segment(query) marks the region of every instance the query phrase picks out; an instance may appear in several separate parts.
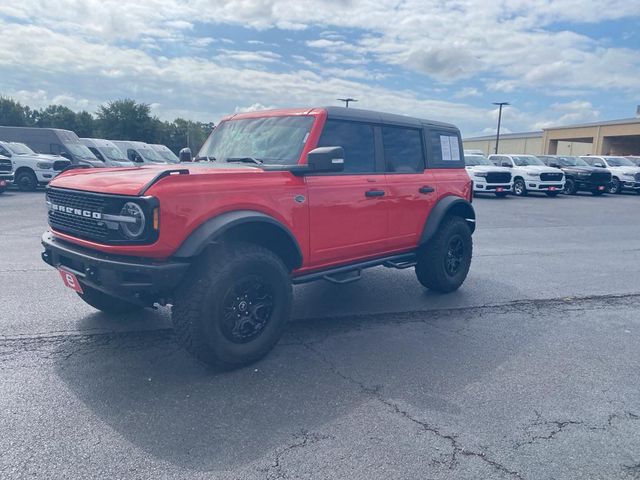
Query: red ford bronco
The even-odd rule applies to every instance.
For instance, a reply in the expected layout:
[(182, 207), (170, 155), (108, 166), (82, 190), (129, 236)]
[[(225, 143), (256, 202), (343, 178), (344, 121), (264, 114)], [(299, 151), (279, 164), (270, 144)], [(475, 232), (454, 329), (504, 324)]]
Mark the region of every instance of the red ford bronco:
[(171, 304), (176, 336), (186, 349), (205, 362), (227, 369), (253, 362), (271, 350), (282, 335), (291, 310), (292, 285), (321, 279), (340, 284), (357, 280), (367, 267), (414, 268), (419, 282), (429, 289), (448, 293), (461, 286), (470, 268), (475, 215), (472, 205), (472, 185), (465, 168), (459, 129), (449, 124), (350, 108), (331, 107), (255, 112), (228, 116), (216, 127), (195, 159), (198, 163), (127, 168), (69, 170), (55, 178), (46, 189), (50, 230), (43, 234), (43, 261), (58, 269), (64, 282), (90, 305), (106, 313), (121, 313), (158, 304)]

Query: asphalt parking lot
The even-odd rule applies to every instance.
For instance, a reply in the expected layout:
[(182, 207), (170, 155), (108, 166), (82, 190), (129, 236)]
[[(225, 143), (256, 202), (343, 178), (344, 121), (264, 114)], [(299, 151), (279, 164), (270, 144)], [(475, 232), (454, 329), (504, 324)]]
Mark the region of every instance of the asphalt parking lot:
[(8, 192), (0, 197), (0, 383), (0, 478), (192, 478), (511, 479), (640, 479), (640, 283), (640, 196), (636, 195), (475, 199), (478, 221), (471, 274), (461, 291), (444, 296), (423, 291), (411, 271), (373, 269), (359, 282), (343, 286), (321, 283), (297, 286), (294, 319), (283, 340), (268, 357), (251, 368), (216, 374), (196, 362), (174, 344), (167, 309), (151, 310), (141, 315), (110, 318), (83, 304), (40, 259), (39, 236), (46, 227), (43, 193)]

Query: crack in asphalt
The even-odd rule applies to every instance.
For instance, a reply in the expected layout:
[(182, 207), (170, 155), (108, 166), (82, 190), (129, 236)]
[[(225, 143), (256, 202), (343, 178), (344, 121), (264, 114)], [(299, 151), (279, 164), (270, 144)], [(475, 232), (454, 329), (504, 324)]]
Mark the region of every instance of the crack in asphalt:
[(541, 440), (552, 440), (557, 435), (561, 433), (566, 427), (580, 425), (584, 425), (584, 421), (572, 420), (544, 420), (541, 413), (536, 410), (533, 410), (536, 416), (535, 420), (525, 427), (525, 432), (528, 433), (534, 427), (550, 427), (550, 431), (546, 434), (534, 435), (526, 441), (515, 441), (515, 448), (517, 449), (525, 445), (532, 445)]
[(479, 459), (496, 470), (513, 478), (524, 480), (524, 477), (518, 472), (509, 468), (495, 460), (488, 458), (484, 452), (478, 452), (464, 447), (458, 440), (456, 435), (443, 433), (439, 428), (416, 418), (407, 411), (402, 409), (398, 404), (384, 397), (381, 393), (381, 386), (370, 387), (341, 371), (326, 355), (309, 343), (299, 339), (300, 344), (319, 357), (321, 361), (327, 365), (330, 371), (339, 377), (359, 388), (361, 392), (369, 396), (390, 409), (395, 414), (400, 416), (418, 426), (424, 431), (428, 432), (449, 443), (452, 450), (447, 463), (449, 470), (455, 469), (459, 464), (458, 460), (460, 456), (473, 457)]
[(289, 478), (289, 474), (284, 468), (282, 461), (284, 457), (294, 450), (303, 449), (320, 441), (334, 438), (333, 436), (311, 433), (303, 430), (297, 435), (293, 437), (299, 440), (277, 451), (273, 463), (268, 467), (259, 471), (266, 473), (266, 479), (271, 480), (284, 479)]

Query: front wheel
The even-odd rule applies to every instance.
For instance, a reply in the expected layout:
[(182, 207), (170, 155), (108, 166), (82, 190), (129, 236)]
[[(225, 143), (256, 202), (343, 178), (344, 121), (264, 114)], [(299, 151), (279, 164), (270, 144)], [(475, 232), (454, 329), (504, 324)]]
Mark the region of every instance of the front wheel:
[(415, 270), (419, 282), (425, 287), (435, 291), (446, 293), (457, 290), (462, 284), (466, 278), (470, 267), (472, 255), (472, 240), (471, 231), (467, 223), (463, 218), (455, 216), (445, 219), (432, 239), (418, 253)]
[(88, 304), (96, 309), (108, 314), (122, 314), (140, 310), (144, 307), (110, 295), (86, 285), (82, 285), (83, 293), (78, 293), (79, 297)]
[(619, 179), (618, 179), (614, 177), (609, 187), (609, 193), (613, 194), (617, 194), (621, 193), (622, 187), (621, 183), (620, 183)]
[(18, 187), (20, 191), (35, 191), (37, 187), (38, 183), (37, 179), (35, 175), (32, 171), (24, 170), (17, 174), (15, 178), (15, 182)]
[(526, 196), (528, 192), (527, 191), (526, 186), (524, 180), (520, 179), (516, 179), (514, 182), (513, 191), (516, 196)]
[(208, 256), (190, 273), (189, 278), (177, 293), (172, 310), (172, 319), (179, 343), (202, 362), (221, 369), (236, 368), (257, 361), (268, 353), (281, 338), (291, 313), (292, 297), (292, 287), (289, 272), (279, 257), (268, 249), (250, 243), (235, 243), (221, 246), (215, 251), (207, 252)]
[(577, 193), (577, 187), (574, 181), (570, 179), (567, 179), (565, 183), (564, 189), (563, 192), (564, 193), (568, 195), (576, 195)]

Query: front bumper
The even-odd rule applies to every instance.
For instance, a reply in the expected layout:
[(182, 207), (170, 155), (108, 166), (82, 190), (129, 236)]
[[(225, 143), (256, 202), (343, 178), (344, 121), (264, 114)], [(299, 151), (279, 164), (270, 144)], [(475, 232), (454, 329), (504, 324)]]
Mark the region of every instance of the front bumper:
[(512, 188), (512, 185), (508, 183), (502, 184), (495, 184), (491, 183), (491, 184), (485, 182), (479, 181), (474, 179), (473, 184), (474, 192), (478, 193), (485, 192), (493, 193), (497, 191), (506, 192), (511, 192)]
[(114, 296), (138, 303), (151, 304), (161, 299), (166, 299), (179, 284), (191, 263), (171, 260), (163, 261), (158, 261), (137, 257), (116, 256), (87, 249), (58, 239), (50, 232), (45, 232), (41, 238), (44, 249), (42, 253), (43, 261), (55, 268), (63, 268), (75, 274), (81, 284), (97, 289)]
[(534, 191), (562, 191), (564, 188), (565, 181), (559, 182), (543, 182), (532, 180), (525, 179), (526, 186), (527, 190)]
[(624, 189), (639, 190), (640, 190), (640, 182), (621, 180), (621, 184)]
[(0, 174), (0, 187), (5, 188), (10, 184), (14, 182), (14, 175), (12, 174)]

